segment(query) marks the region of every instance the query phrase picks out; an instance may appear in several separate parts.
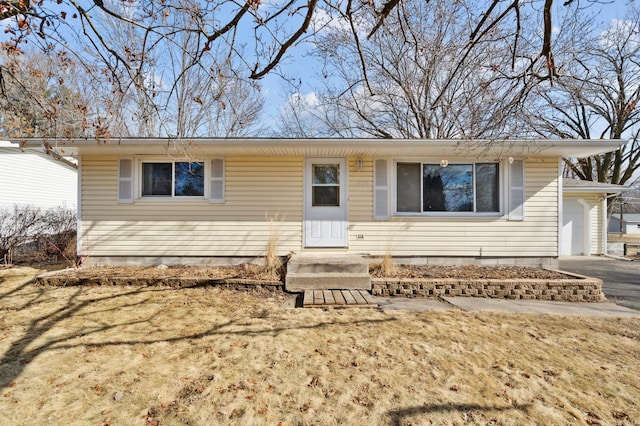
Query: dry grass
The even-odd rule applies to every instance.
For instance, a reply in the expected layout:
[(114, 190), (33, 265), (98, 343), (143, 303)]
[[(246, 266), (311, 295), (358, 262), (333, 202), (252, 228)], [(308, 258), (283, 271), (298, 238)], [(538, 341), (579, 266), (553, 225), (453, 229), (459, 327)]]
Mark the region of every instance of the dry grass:
[(283, 266), (282, 260), (278, 254), (278, 247), (279, 249), (281, 230), (280, 232), (281, 220), (279, 216), (274, 217), (269, 219), (270, 229), (269, 237), (265, 253), (264, 265), (263, 270), (266, 275), (271, 276), (278, 276), (280, 273)]
[(171, 289), (159, 287), (37, 287), (27, 283), (36, 271), (25, 269), (1, 269), (0, 274), (0, 424), (23, 425), (46, 424), (82, 425), (127, 424), (349, 425), (462, 424), (573, 424), (640, 425), (640, 320), (450, 312), (397, 312), (370, 310), (310, 310), (281, 308), (281, 300), (210, 288)]

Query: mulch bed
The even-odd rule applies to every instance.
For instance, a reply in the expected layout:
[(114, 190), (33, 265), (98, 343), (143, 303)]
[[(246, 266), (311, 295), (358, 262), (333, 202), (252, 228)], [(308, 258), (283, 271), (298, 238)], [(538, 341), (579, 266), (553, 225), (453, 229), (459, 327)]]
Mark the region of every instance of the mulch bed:
[[(394, 265), (394, 272), (388, 276), (383, 275), (380, 264), (371, 264), (370, 271), (372, 278), (372, 294), (382, 296), (425, 297), (458, 296), (490, 297), (574, 301), (601, 301), (605, 298), (601, 290), (601, 284), (591, 282), (583, 277), (537, 267), (505, 265)], [(218, 288), (244, 291), (267, 297), (284, 297), (284, 270), (277, 274), (267, 274), (261, 265), (244, 264), (235, 266), (122, 266), (83, 267), (42, 274), (34, 280), (37, 285), (73, 286), (160, 286), (173, 288), (204, 287), (214, 286)]]
[[(393, 275), (394, 278), (447, 278), (470, 279), (546, 279), (550, 280), (563, 279), (577, 279), (574, 275), (565, 274), (558, 271), (549, 270), (537, 267), (502, 265), (397, 265), (395, 273)], [(377, 267), (371, 267), (369, 273), (375, 278), (388, 278)]]
[(179, 265), (169, 266), (114, 266), (86, 267), (75, 269), (67, 269), (59, 273), (75, 278), (83, 279), (102, 278), (106, 277), (115, 279), (122, 278), (160, 279), (175, 278), (205, 278), (215, 280), (243, 279), (246, 280), (263, 280), (268, 281), (279, 280), (280, 277), (264, 273), (259, 265), (247, 264), (234, 266), (213, 266), (209, 267), (199, 266), (183, 266)]
[[(215, 280), (231, 280), (235, 279), (244, 280), (267, 281), (282, 280), (280, 276), (265, 273), (260, 265), (250, 264), (244, 264), (235, 266), (160, 266), (114, 266), (86, 267), (75, 269), (68, 269), (58, 272), (68, 277), (85, 280), (107, 278), (138, 278), (150, 280), (155, 279), (180, 278), (205, 278)], [(575, 276), (556, 271), (535, 267), (503, 265), (396, 265), (394, 278), (443, 278), (476, 279), (575, 279)], [(387, 278), (377, 267), (371, 266), (370, 273), (373, 278)]]

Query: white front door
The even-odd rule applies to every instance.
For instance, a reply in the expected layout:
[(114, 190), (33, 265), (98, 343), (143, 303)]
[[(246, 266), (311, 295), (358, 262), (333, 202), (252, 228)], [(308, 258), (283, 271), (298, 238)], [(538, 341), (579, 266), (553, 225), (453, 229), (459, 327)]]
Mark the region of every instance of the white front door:
[(304, 230), (306, 247), (348, 247), (347, 226), (347, 171), (345, 158), (308, 158), (305, 162), (305, 207)]

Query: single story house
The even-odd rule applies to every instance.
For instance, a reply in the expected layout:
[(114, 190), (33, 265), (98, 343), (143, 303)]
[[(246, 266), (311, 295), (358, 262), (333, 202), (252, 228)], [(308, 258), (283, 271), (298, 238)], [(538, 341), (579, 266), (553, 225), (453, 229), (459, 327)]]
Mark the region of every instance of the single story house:
[(635, 234), (640, 236), (640, 214), (634, 213), (624, 213), (622, 216), (618, 213), (611, 215), (609, 222), (608, 228), (610, 233)]
[[(556, 266), (564, 242), (562, 210), (563, 194), (561, 157), (581, 157), (616, 150), (621, 140), (504, 140), (500, 141), (340, 139), (120, 139), (100, 140), (48, 140), (49, 144), (77, 156), (80, 175), (78, 253), (89, 263), (206, 263), (247, 261), (265, 255), (269, 241), (275, 239), (280, 256), (295, 252), (327, 252), (383, 256), (389, 254), (402, 261), (508, 263)], [(28, 140), (22, 143), (39, 145), (40, 141)], [(600, 247), (601, 241), (591, 241), (590, 246)], [(604, 220), (595, 220), (595, 227), (603, 226)], [(600, 239), (600, 230), (592, 238)]]
[(572, 179), (563, 179), (562, 228), (560, 256), (591, 255), (607, 255), (607, 200), (631, 188), (619, 185)]
[(15, 204), (22, 205), (29, 205), (45, 209), (61, 206), (65, 206), (72, 209), (76, 208), (78, 194), (77, 190), (78, 178), (76, 165), (62, 158), (58, 158), (45, 154), (39, 145), (22, 148), (17, 144), (13, 144), (8, 141), (0, 141), (0, 209), (11, 209)]

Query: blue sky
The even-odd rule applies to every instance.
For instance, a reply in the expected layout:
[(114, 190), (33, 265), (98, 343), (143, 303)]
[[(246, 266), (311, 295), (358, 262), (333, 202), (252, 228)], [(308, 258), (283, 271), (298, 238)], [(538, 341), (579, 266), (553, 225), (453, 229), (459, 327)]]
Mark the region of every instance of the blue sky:
[[(302, 43), (290, 52), (279, 68), (284, 73), (291, 76), (295, 76), (295, 80), (299, 81), (300, 95), (304, 98), (314, 98), (315, 91), (324, 78), (320, 74), (322, 64), (307, 54), (308, 45)], [(626, 16), (627, 4), (633, 4), (636, 0), (620, 0), (602, 1), (596, 0), (586, 1), (582, 0), (580, 5), (588, 5), (584, 12), (595, 17), (592, 24), (603, 29), (609, 26), (614, 19), (623, 20)], [(261, 80), (266, 102), (265, 107), (265, 121), (276, 124), (280, 119), (278, 112), (289, 94), (287, 90), (291, 87), (273, 72)], [(555, 6), (558, 11), (566, 8), (563, 6), (564, 0), (555, 0)]]

